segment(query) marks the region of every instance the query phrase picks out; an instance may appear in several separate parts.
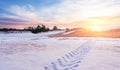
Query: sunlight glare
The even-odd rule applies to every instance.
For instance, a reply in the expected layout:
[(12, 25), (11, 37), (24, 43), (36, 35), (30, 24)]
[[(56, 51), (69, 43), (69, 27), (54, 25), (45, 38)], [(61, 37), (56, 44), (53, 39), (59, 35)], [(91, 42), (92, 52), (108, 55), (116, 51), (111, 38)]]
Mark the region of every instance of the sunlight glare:
[(102, 31), (103, 29), (103, 28), (98, 26), (94, 26), (90, 28), (90, 30), (95, 31)]

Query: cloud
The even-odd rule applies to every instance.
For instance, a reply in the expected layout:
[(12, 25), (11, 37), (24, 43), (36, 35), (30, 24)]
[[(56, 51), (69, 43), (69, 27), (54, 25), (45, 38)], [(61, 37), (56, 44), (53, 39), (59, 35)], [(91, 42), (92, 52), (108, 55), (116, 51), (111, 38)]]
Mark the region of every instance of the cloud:
[(103, 16), (110, 16), (118, 14), (120, 12), (119, 7), (120, 9), (120, 5), (117, 3), (120, 3), (120, 1), (118, 0), (89, 0), (91, 1), (85, 0), (62, 0), (60, 3), (53, 5), (41, 8), (35, 9), (34, 6), (33, 6), (30, 4), (23, 6), (13, 5), (15, 6), (10, 7), (10, 12), (11, 12), (19, 16), (24, 18), (28, 19), (32, 20), (31, 19), (36, 21), (40, 20), (47, 21), (52, 20), (62, 22), (61, 20), (63, 20), (63, 22), (66, 21), (70, 20), (68, 21), (72, 22), (70, 21), (76, 21), (81, 20), (88, 17)]
[(20, 20), (22, 19), (9, 18), (0, 18), (0, 24), (9, 25), (15, 25), (13, 24), (19, 25), (23, 24), (29, 21)]
[(19, 19), (5, 18), (0, 18), (0, 21), (7, 21), (11, 22), (9, 21), (14, 22), (27, 22)]
[(118, 0), (91, 0), (90, 1), (86, 0), (64, 0), (63, 2), (57, 5), (47, 8), (45, 8), (42, 10), (43, 16), (47, 16), (44, 18), (48, 17), (56, 20), (61, 21), (63, 20), (64, 23), (65, 20), (70, 22), (74, 21), (78, 21), (89, 17), (102, 16), (113, 16), (117, 14), (119, 14), (120, 10), (119, 11), (120, 5), (116, 5), (116, 3), (115, 5), (116, 1), (118, 2)]
[(94, 17), (109, 16), (113, 16), (120, 15), (120, 1), (118, 0), (61, 0), (61, 2), (50, 6), (42, 6), (42, 8), (38, 8), (36, 9), (34, 5), (28, 4), (23, 6), (15, 5), (9, 7), (11, 8), (7, 9), (12, 13), (16, 15), (12, 16), (14, 15), (5, 15), (4, 13), (4, 16), (15, 18), (19, 18), (20, 19), (30, 21), (28, 22), (41, 23), (51, 25), (51, 24), (56, 25), (60, 25), (58, 26), (63, 25), (63, 26), (66, 25), (73, 26), (76, 24), (71, 24), (72, 22), (79, 21), (86, 19), (90, 17)]
[(34, 11), (31, 5), (26, 6), (22, 6), (14, 5), (16, 6), (12, 6), (10, 9), (10, 12), (16, 14), (18, 16), (28, 19), (36, 18), (37, 16), (37, 15)]
[(35, 26), (39, 24), (36, 24), (36, 23), (24, 20), (13, 18), (8, 18), (4, 17), (6, 18), (0, 18), (0, 28), (16, 28), (21, 29), (31, 26)]

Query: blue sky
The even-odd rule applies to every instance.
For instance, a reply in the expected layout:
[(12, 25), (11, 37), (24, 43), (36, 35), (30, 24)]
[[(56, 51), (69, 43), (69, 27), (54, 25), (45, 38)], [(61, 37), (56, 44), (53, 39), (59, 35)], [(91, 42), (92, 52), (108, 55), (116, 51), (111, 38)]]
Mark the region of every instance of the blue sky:
[(0, 0), (0, 5), (1, 3), (2, 7), (8, 7), (14, 5), (21, 5), (19, 6), (30, 4), (35, 7), (49, 6), (57, 3), (61, 1), (57, 0)]
[[(96, 27), (104, 25), (107, 27), (110, 25), (111, 26), (119, 26), (120, 24), (118, 23), (120, 19), (119, 17), (120, 15), (120, 0), (0, 0), (0, 28), (7, 27), (18, 28), (22, 28), (30, 26), (34, 26), (40, 24), (44, 24), (50, 27), (56, 25), (56, 26), (64, 28), (69, 27), (71, 28), (76, 27), (86, 27), (90, 25), (92, 26), (95, 25)], [(104, 17), (104, 19), (102, 18), (93, 21), (92, 17)], [(107, 22), (114, 17), (115, 17), (115, 19), (112, 19), (112, 21), (111, 22)], [(87, 20), (86, 24), (84, 21), (86, 21)], [(103, 22), (100, 22), (98, 21), (102, 21)], [(116, 19), (116, 16), (118, 18)], [(88, 21), (89, 19), (89, 23)], [(108, 20), (105, 20), (106, 19)], [(99, 25), (98, 23), (99, 22)]]
[(13, 14), (8, 11), (7, 12), (7, 8), (9, 8), (11, 6), (17, 5), (22, 6), (26, 6), (30, 5), (37, 9), (38, 8), (40, 8), (53, 5), (59, 3), (57, 2), (61, 2), (58, 0), (0, 0), (0, 11), (1, 9), (0, 13), (2, 13)]
[[(24, 19), (24, 16), (22, 20), (21, 17), (19, 18), (18, 19), (19, 15), (18, 15), (15, 13), (10, 11), (10, 8), (15, 6), (20, 7), (26, 7), (24, 8), (29, 10), (29, 8), (34, 8), (37, 12), (37, 9), (41, 9), (42, 8), (51, 6), (56, 4), (60, 2), (59, 0), (0, 0), (0, 16), (1, 14), (0, 19), (0, 25), (1, 23), (0, 28), (5, 27), (7, 27), (6, 24), (8, 24), (8, 26), (14, 24), (15, 25), (14, 23), (18, 21), (18, 23), (16, 23), (17, 26), (18, 24), (19, 23), (20, 25), (23, 24), (23, 23), (20, 24), (19, 22), (23, 21), (26, 19), (25, 17)], [(26, 20), (26, 23), (28, 21), (29, 23), (29, 20)], [(4, 23), (5, 25), (3, 25)]]

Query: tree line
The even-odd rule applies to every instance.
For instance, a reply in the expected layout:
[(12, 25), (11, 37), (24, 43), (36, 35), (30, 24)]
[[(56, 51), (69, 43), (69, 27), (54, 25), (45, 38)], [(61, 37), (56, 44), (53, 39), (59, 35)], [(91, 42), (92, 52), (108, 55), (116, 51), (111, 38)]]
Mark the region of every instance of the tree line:
[(57, 26), (53, 26), (53, 28), (51, 30), (50, 28), (45, 26), (46, 25), (38, 25), (35, 27), (31, 27), (31, 26), (23, 29), (19, 29), (11, 28), (0, 28), (0, 31), (5, 31), (3, 32), (12, 31), (29, 31), (33, 33), (37, 33), (50, 31), (56, 30), (60, 30)]
[(9, 31), (25, 31), (23, 29), (19, 29), (11, 28), (0, 28), (0, 31), (6, 32)]
[(51, 29), (47, 27), (44, 25), (39, 25), (36, 27), (29, 27), (26, 29), (24, 30), (28, 31), (31, 31), (33, 33), (37, 33), (50, 31), (55, 30), (61, 30), (57, 28), (59, 27), (55, 26)]

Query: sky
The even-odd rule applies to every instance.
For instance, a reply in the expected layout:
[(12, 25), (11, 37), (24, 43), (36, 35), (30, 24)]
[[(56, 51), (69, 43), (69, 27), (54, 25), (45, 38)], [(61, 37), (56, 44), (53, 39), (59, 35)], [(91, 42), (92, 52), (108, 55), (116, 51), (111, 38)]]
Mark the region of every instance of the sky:
[(34, 26), (43, 24), (49, 27), (56, 26), (60, 27), (61, 28), (74, 28), (79, 27), (94, 28), (92, 29), (99, 28), (97, 29), (101, 28), (103, 29), (107, 27), (107, 28), (114, 27), (119, 27), (120, 25), (120, 0), (0, 0), (0, 28), (19, 28), (25, 28), (29, 26)]

